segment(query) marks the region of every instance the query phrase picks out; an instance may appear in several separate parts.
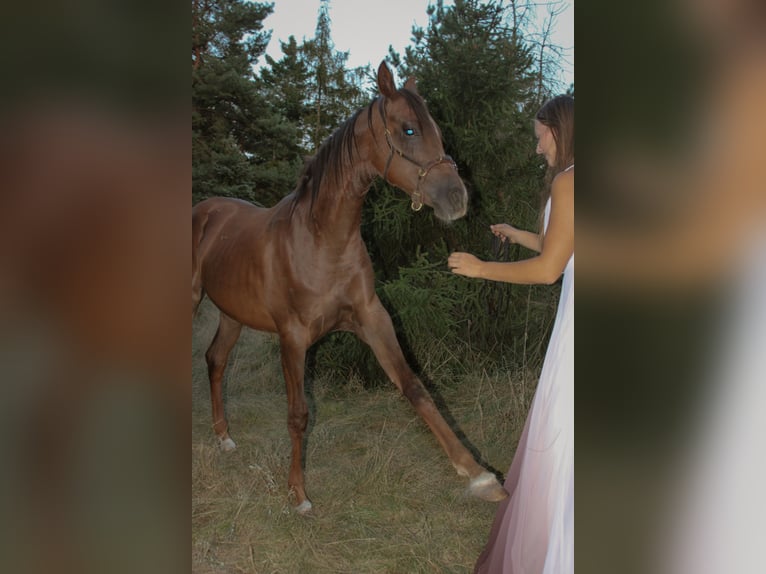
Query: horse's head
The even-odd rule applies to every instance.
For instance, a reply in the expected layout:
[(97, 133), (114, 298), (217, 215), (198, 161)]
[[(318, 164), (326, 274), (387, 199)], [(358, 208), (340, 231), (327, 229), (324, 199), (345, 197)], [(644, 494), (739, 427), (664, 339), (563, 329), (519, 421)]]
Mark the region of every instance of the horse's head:
[(401, 89), (396, 90), (390, 70), (383, 61), (379, 66), (377, 78), (379, 90), (382, 96), (376, 103), (385, 134), (385, 142), (378, 141), (378, 151), (375, 164), (379, 171), (387, 181), (405, 191), (412, 199), (412, 208), (417, 211), (425, 204), (431, 206), (439, 220), (452, 221), (465, 215), (467, 210), (467, 192), (452, 158), (445, 154), (439, 128), (428, 112), (425, 103), (417, 91), (414, 79), (410, 78)]

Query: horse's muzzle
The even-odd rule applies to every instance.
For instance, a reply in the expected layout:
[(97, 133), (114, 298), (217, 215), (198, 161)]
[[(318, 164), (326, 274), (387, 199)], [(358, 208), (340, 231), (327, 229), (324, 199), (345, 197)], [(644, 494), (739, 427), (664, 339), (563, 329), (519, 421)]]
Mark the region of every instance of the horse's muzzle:
[(437, 218), (443, 221), (450, 222), (461, 218), (466, 215), (467, 211), (468, 198), (465, 188), (462, 184), (458, 185), (453, 185), (443, 188), (433, 195), (431, 203)]

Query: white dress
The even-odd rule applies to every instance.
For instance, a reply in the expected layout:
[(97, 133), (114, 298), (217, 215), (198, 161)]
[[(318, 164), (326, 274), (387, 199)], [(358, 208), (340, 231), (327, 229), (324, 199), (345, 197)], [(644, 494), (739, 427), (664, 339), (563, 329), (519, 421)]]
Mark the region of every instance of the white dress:
[[(498, 508), (488, 542), (475, 567), (475, 574), (568, 574), (574, 571), (574, 254), (565, 267), (560, 298), (554, 325), (538, 384), (519, 444), (505, 482), (505, 487), (510, 495)], [(550, 198), (545, 209), (545, 230), (549, 222)]]

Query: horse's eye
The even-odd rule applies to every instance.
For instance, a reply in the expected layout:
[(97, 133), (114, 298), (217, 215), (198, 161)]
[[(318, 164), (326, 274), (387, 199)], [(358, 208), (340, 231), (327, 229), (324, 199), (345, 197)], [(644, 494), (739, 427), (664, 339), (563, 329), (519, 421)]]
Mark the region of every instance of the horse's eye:
[(409, 136), (413, 136), (415, 133), (414, 129), (410, 128), (405, 128), (404, 131), (405, 135)]

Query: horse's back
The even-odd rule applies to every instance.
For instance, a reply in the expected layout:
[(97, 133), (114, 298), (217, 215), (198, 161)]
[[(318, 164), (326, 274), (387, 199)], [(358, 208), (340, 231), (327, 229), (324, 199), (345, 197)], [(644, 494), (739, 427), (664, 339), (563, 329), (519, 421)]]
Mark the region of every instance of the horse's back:
[(224, 197), (211, 197), (200, 202), (192, 207), (192, 216), (193, 228), (212, 220), (223, 221), (236, 214), (245, 211), (264, 211), (264, 208), (257, 207), (253, 204), (241, 199)]
[(248, 226), (257, 225), (257, 220), (264, 217), (269, 210), (240, 199), (223, 197), (214, 197), (205, 200), (195, 205), (192, 210), (192, 230), (193, 252), (202, 247), (206, 237), (211, 237), (226, 230), (230, 233)]

